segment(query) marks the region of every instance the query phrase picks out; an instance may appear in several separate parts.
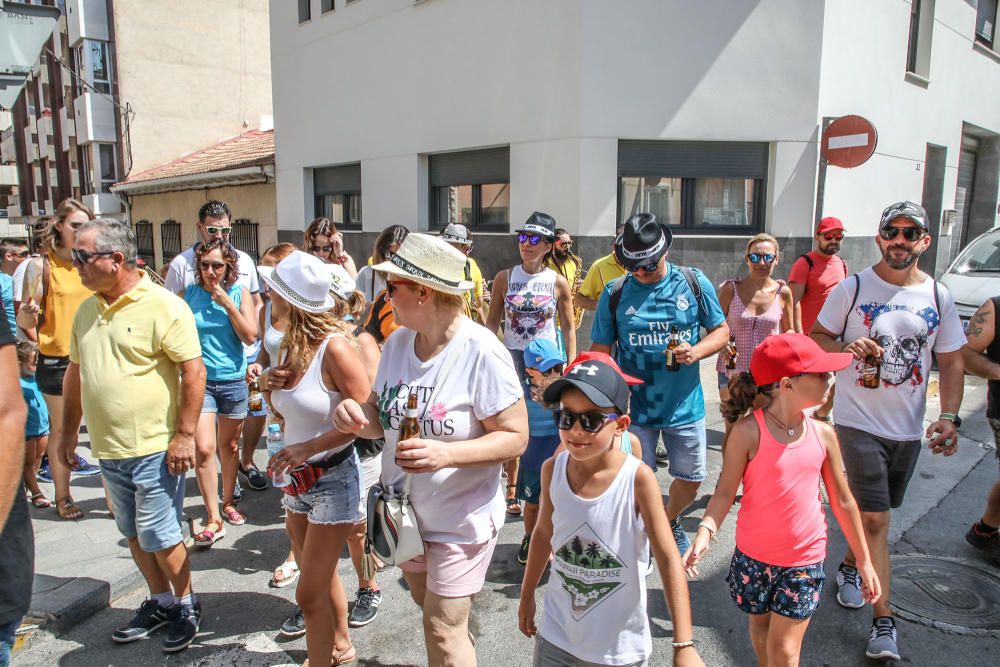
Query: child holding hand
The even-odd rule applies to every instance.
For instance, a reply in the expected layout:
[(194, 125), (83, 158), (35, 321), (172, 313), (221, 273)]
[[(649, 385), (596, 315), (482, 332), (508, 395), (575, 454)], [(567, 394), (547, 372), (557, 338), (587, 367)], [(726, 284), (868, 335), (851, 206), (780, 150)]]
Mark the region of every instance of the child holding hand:
[(748, 373), (738, 374), (730, 384), (730, 398), (722, 405), (726, 416), (744, 414), (761, 393), (770, 399), (768, 404), (737, 420), (730, 434), (719, 482), (707, 508), (686, 562), (689, 574), (697, 574), (698, 566), (732, 505), (741, 482), (744, 493), (737, 516), (736, 547), (727, 578), (732, 596), (738, 607), (749, 615), (750, 638), (760, 665), (769, 667), (798, 665), (802, 642), (811, 617), (817, 607), (823, 586), (827, 530), (820, 494), (820, 479), (825, 483), (831, 507), (853, 552), (858, 555), (857, 566), (868, 602), (874, 602), (880, 596), (880, 586), (866, 545), (859, 511), (845, 478), (838, 440), (832, 426), (808, 418), (804, 410), (826, 403), (833, 372), (844, 368), (854, 360), (850, 353), (826, 353), (808, 336), (793, 333), (769, 336), (754, 352)]

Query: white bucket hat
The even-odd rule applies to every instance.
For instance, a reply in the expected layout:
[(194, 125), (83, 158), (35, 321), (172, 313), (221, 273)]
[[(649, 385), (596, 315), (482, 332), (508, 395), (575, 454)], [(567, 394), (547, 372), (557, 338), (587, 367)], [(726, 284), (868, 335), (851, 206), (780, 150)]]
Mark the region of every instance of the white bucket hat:
[(411, 233), (404, 239), (397, 252), (388, 260), (372, 267), (373, 270), (407, 279), (448, 294), (462, 295), (473, 288), (473, 282), (465, 279), (465, 268), (467, 257), (441, 238), (421, 233)]
[[(354, 282), (339, 265), (325, 263), (310, 254), (300, 251), (294, 251), (274, 267), (259, 266), (258, 271), (262, 280), (272, 289), (293, 306), (310, 313), (321, 313), (331, 310), (336, 304), (334, 293), (345, 298), (353, 291)], [(344, 275), (337, 274), (338, 284), (335, 291), (332, 274), (338, 268)]]

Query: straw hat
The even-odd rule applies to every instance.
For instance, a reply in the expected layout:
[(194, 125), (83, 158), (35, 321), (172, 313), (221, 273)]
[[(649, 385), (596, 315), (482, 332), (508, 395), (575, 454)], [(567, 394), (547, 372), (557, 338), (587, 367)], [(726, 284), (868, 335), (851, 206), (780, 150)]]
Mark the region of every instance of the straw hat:
[(389, 260), (373, 266), (373, 270), (404, 278), (448, 294), (462, 295), (473, 288), (473, 282), (465, 279), (465, 266), (468, 258), (441, 238), (421, 233), (410, 233), (403, 241), (398, 250)]
[(331, 278), (331, 267), (342, 269), (339, 265), (328, 265), (312, 255), (301, 251), (293, 251), (275, 267), (258, 266), (258, 271), (262, 280), (272, 289), (293, 306), (301, 310), (312, 313), (322, 313), (330, 310), (336, 305)]

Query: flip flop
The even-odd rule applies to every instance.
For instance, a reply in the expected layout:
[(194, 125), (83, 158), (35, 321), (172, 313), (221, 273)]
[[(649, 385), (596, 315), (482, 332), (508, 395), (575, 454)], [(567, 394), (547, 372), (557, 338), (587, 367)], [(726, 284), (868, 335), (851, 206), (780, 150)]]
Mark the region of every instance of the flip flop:
[[(225, 537), (225, 527), (222, 522), (213, 520), (208, 522), (203, 530), (193, 536), (194, 545), (201, 547), (210, 547)], [(219, 530), (215, 531), (210, 529), (211, 526), (219, 526)]]
[(70, 520), (78, 520), (83, 518), (83, 512), (77, 508), (72, 498), (68, 498), (57, 499), (56, 504), (58, 513), (61, 519)]
[(40, 492), (39, 493), (31, 495), (31, 501), (32, 505), (36, 508), (47, 508), (51, 507), (53, 503), (45, 497), (44, 493)]
[[(276, 568), (273, 572), (270, 582), (270, 586), (274, 588), (281, 588), (292, 584), (298, 577), (300, 572), (296, 562), (294, 560), (290, 561), (286, 561)], [(280, 572), (282, 578), (278, 580), (277, 576)]]

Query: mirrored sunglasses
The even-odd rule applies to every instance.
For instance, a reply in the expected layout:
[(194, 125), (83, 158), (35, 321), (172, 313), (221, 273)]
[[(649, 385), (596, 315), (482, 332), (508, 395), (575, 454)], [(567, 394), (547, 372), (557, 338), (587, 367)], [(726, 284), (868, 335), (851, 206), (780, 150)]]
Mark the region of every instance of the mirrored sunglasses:
[(746, 256), (752, 264), (760, 264), (758, 263), (771, 264), (776, 259), (776, 255), (772, 253), (750, 253)]
[(544, 239), (539, 235), (533, 234), (519, 233), (518, 238), (519, 244), (524, 244), (526, 243), (532, 246), (536, 246)]
[(834, 240), (839, 241), (843, 240), (844, 236), (845, 236), (843, 232), (837, 233), (832, 232), (828, 233), (824, 233), (823, 238), (827, 241), (832, 241)]

